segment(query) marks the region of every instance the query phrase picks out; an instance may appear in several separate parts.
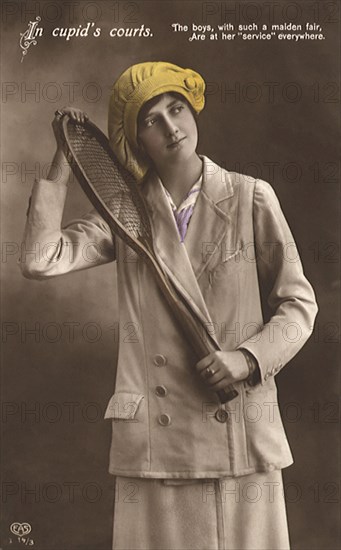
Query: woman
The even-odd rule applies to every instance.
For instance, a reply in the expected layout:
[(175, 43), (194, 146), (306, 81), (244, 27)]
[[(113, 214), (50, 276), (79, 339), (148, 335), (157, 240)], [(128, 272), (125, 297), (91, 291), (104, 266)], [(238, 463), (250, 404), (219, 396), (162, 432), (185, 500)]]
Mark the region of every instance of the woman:
[[(112, 419), (112, 443), (110, 455), (110, 470), (116, 481), (113, 544), (114, 549), (289, 549), (281, 470), (293, 463), (278, 409), (275, 376), (301, 348), (311, 333), (317, 308), (313, 291), (304, 275), (291, 234), (273, 190), (266, 182), (226, 171), (196, 151), (198, 136), (195, 118), (204, 106), (204, 81), (197, 72), (168, 63), (150, 62), (129, 67), (114, 84), (109, 107), (109, 141), (120, 162), (134, 174), (146, 201), (152, 225), (155, 252), (159, 262), (181, 294), (222, 349), (199, 360), (175, 319), (145, 263), (118, 238), (112, 236), (107, 225), (95, 211), (61, 229), (61, 221), (69, 169), (63, 154), (56, 124), (57, 152), (48, 178), (35, 183), (25, 233), (24, 250), (36, 242), (56, 242), (54, 255), (34, 263), (26, 253), (21, 260), (24, 276), (43, 278), (89, 267), (82, 253), (82, 246), (95, 246), (99, 265), (116, 259), (117, 266), (120, 324), (133, 323), (136, 339), (120, 344), (115, 390), (104, 417)], [(238, 390), (239, 396), (225, 405), (220, 404), (216, 392), (232, 383)], [(69, 108), (57, 112), (57, 118), (66, 112), (79, 121), (87, 116), (78, 110)], [(267, 299), (270, 315), (266, 320), (262, 312), (261, 299)], [(290, 246), (290, 258), (285, 254)]]

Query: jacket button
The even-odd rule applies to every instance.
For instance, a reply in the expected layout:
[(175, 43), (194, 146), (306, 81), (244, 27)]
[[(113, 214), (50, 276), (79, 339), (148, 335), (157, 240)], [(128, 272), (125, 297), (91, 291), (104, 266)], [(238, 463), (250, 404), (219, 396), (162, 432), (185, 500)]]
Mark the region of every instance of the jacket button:
[(165, 386), (159, 385), (160, 386), (156, 386), (155, 390), (155, 394), (159, 397), (165, 397), (167, 395), (168, 391)]
[(220, 422), (221, 423), (225, 423), (228, 419), (228, 412), (224, 409), (220, 408), (216, 411), (215, 416), (216, 420)]
[(154, 357), (154, 364), (159, 367), (162, 367), (166, 365), (167, 363), (167, 359), (164, 355), (158, 354), (157, 353)]
[(158, 419), (159, 424), (163, 426), (169, 426), (171, 423), (171, 417), (167, 414), (161, 414)]
[(269, 372), (268, 374), (267, 372), (264, 376), (264, 380), (268, 380), (268, 379), (270, 376)]

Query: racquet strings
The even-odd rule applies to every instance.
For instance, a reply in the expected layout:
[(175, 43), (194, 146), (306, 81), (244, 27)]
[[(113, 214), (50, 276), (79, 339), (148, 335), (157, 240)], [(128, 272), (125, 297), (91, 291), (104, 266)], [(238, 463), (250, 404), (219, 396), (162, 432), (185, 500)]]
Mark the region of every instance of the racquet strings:
[(68, 122), (68, 139), (77, 162), (97, 196), (110, 212), (114, 218), (120, 222), (128, 233), (137, 239), (141, 238), (150, 242), (152, 241), (151, 231), (144, 205), (131, 175), (120, 167), (115, 159), (114, 154), (105, 147), (94, 134), (92, 129), (82, 125)]

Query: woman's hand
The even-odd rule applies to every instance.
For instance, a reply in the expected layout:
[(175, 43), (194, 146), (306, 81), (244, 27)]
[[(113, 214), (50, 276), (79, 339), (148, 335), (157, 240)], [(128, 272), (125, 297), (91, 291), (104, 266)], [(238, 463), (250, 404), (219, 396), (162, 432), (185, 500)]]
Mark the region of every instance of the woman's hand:
[(60, 132), (60, 120), (64, 115), (68, 115), (72, 119), (77, 122), (83, 123), (89, 119), (88, 115), (80, 109), (72, 107), (64, 107), (56, 111), (55, 116), (52, 122), (52, 126), (56, 140), (58, 148), (62, 148), (62, 140)]
[(206, 384), (214, 391), (225, 389), (229, 385), (247, 378), (249, 374), (248, 366), (245, 357), (241, 351), (233, 351), (229, 352), (221, 351), (216, 351), (205, 357), (196, 364), (196, 369)]
[(65, 107), (56, 111), (52, 126), (57, 144), (57, 150), (55, 154), (48, 174), (46, 179), (66, 185), (70, 175), (70, 167), (63, 149), (63, 140), (60, 125), (61, 118), (66, 114), (75, 121), (83, 123), (89, 119), (88, 115), (81, 110), (73, 107)]

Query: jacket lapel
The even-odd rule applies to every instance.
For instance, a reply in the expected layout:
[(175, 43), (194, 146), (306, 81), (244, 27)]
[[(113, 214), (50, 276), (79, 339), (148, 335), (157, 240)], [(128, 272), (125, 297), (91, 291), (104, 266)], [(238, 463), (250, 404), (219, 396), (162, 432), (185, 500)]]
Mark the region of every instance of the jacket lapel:
[(233, 195), (233, 187), (227, 173), (206, 157), (203, 157), (203, 186), (195, 206), (184, 243), (180, 242), (179, 233), (172, 211), (160, 180), (156, 173), (151, 173), (143, 185), (142, 190), (148, 209), (152, 227), (154, 251), (161, 266), (201, 320), (205, 323), (210, 323), (211, 319), (201, 292), (197, 279), (212, 258), (211, 247), (218, 248), (226, 231), (226, 226), (229, 221), (229, 215), (218, 205)]
[(233, 233), (234, 224), (231, 223), (233, 212), (230, 212), (232, 206), (231, 201), (226, 201), (234, 195), (232, 182), (228, 172), (223, 169), (206, 157), (202, 157), (203, 161), (203, 180), (202, 189), (198, 197), (188, 229), (185, 239), (185, 244), (190, 261), (197, 280), (213, 258), (218, 254), (223, 255), (226, 251), (221, 250), (221, 245), (224, 235), (227, 239), (227, 248), (234, 248), (235, 236)]

